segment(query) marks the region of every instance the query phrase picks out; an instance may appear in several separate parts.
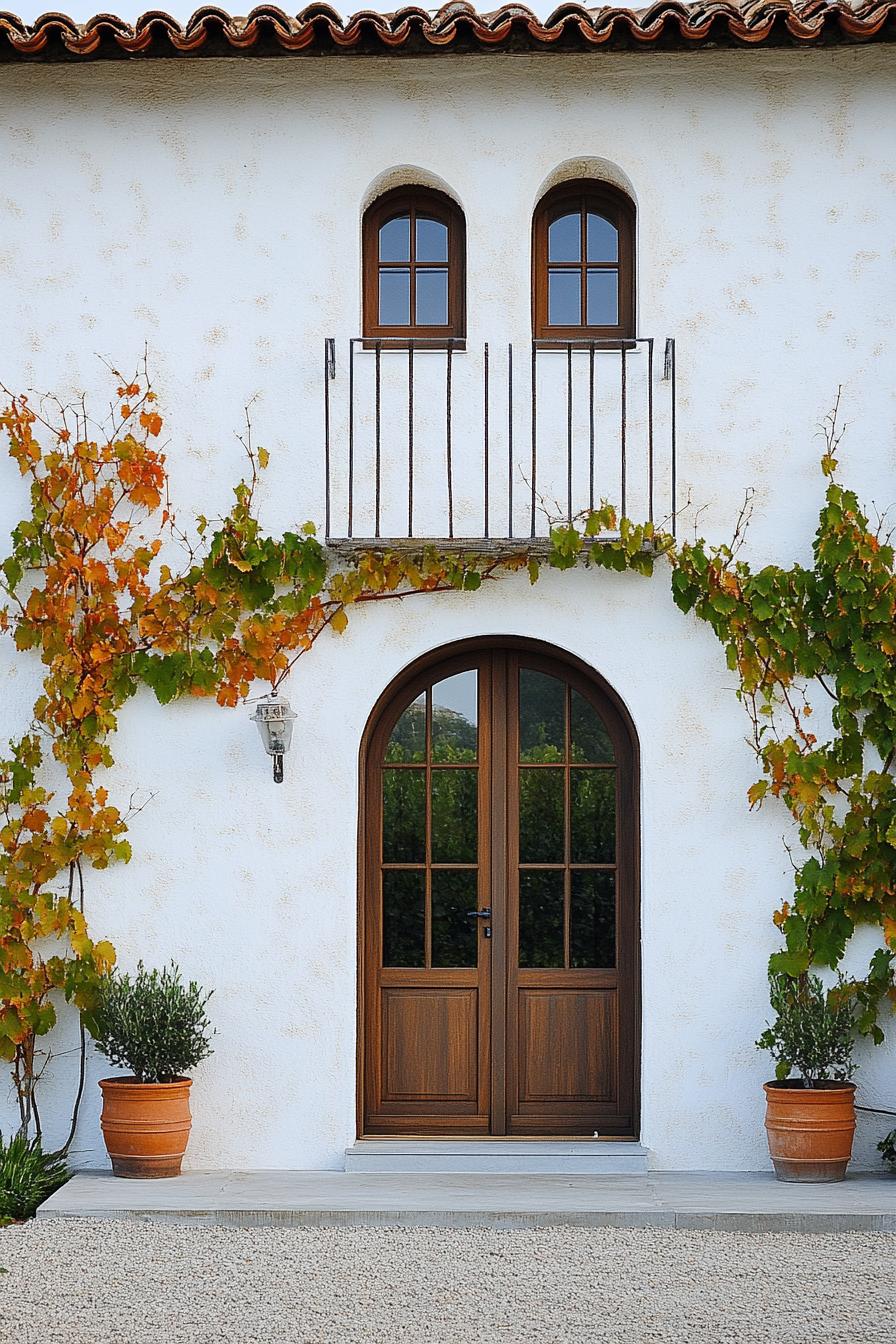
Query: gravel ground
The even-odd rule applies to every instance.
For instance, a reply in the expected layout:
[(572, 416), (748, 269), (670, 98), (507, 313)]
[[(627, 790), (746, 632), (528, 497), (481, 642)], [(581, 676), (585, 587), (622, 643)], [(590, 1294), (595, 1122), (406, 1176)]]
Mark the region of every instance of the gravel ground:
[(613, 1344), (894, 1344), (896, 1288), (893, 1271), (896, 1234), (803, 1235), (562, 1228), (539, 1230), (346, 1229), (264, 1228), (250, 1230), (85, 1220), (49, 1220), (0, 1230), (0, 1341), (4, 1344), (316, 1344), (323, 1341), (359, 1344), (474, 1344), (499, 1340), (556, 1344), (591, 1341)]

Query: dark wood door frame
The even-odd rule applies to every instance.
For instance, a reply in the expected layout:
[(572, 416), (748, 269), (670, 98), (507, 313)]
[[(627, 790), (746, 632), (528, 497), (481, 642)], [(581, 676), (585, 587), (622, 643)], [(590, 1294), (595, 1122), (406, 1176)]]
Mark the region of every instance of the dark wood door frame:
[[(612, 686), (582, 659), (546, 642), (523, 637), (485, 636), (462, 640), (437, 648), (417, 659), (392, 681), (376, 702), (362, 736), (359, 755), (358, 850), (359, 854), (357, 1040), (357, 1133), (365, 1135), (365, 1097), (368, 1043), (366, 1036), (367, 978), (374, 954), (367, 911), (367, 883), (375, 865), (372, 847), (377, 843), (369, 819), (373, 809), (369, 785), (372, 753), (382, 745), (386, 726), (390, 729), (398, 715), (388, 719), (388, 710), (401, 699), (411, 699), (431, 681), (434, 670), (444, 677), (471, 666), (471, 658), (501, 650), (548, 662), (595, 689), (611, 713), (609, 726), (624, 752), (626, 764), (622, 801), (629, 810), (628, 851), (623, 857), (628, 887), (625, 901), (628, 923), (623, 942), (624, 965), (619, 967), (629, 986), (629, 999), (625, 1007), (631, 1051), (621, 1062), (631, 1084), (632, 1135), (638, 1137), (640, 1120), (640, 1050), (641, 1026), (640, 943), (640, 769), (638, 736), (625, 704)], [(495, 916), (491, 955), (497, 966), (506, 956), (507, 921), (499, 905), (507, 884), (505, 875), (495, 873), (495, 864), (486, 878)], [(492, 976), (491, 1035), (504, 1037), (507, 1005), (498, 976)], [(507, 1087), (501, 1071), (490, 1069), (491, 1085), (490, 1109), (500, 1126), (506, 1113)], [(491, 791), (484, 813), (491, 828), (503, 828), (506, 837), (507, 818), (499, 805), (497, 772), (491, 772)], [(493, 743), (496, 756), (506, 745), (499, 741)], [(494, 658), (490, 664), (493, 677), (498, 663)]]

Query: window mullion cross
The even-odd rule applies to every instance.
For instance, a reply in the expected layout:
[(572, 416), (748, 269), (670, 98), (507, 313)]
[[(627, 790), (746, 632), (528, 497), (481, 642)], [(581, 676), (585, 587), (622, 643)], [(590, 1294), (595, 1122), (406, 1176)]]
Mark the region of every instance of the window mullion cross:
[(417, 311), (416, 304), (416, 209), (412, 206), (409, 211), (409, 237), (410, 299), (409, 322), (411, 327), (417, 326), (416, 315)]
[(588, 325), (587, 316), (587, 235), (586, 223), (587, 219), (586, 204), (583, 198), (580, 204), (580, 324), (583, 328)]

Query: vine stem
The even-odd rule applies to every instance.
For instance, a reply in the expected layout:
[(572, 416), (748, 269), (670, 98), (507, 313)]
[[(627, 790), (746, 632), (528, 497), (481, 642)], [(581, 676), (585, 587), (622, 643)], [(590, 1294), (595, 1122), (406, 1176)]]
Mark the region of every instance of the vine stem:
[[(80, 1039), (79, 1046), (79, 1079), (77, 1092), (73, 1107), (69, 1132), (60, 1152), (67, 1155), (75, 1138), (86, 1077), (86, 1054), (87, 1050), (86, 1033), (82, 1018), (79, 1024)], [(84, 881), (80, 857), (70, 864), (69, 891), (70, 897), (73, 887), (75, 871), (77, 871), (79, 886), (79, 910), (84, 914)]]

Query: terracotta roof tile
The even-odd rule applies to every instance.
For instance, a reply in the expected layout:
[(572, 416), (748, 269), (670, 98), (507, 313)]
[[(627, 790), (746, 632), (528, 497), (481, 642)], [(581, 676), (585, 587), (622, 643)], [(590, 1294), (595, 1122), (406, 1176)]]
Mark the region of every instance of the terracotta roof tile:
[(410, 5), (387, 15), (365, 9), (343, 20), (328, 4), (311, 4), (293, 18), (274, 6), (262, 5), (240, 18), (212, 5), (198, 10), (183, 24), (161, 11), (149, 11), (132, 24), (112, 14), (99, 14), (83, 25), (60, 13), (46, 13), (30, 25), (10, 13), (0, 12), (0, 61), (83, 61), (95, 59), (248, 55), (265, 57), (293, 54), (423, 54), (483, 52), (517, 53), (786, 46), (811, 47), (896, 40), (896, 0), (863, 0), (854, 6), (839, 0), (811, 0), (797, 5), (787, 0), (755, 0), (742, 6), (717, 0), (687, 4), (664, 0), (640, 11), (610, 6), (591, 10), (574, 3), (563, 4), (542, 22), (524, 5), (512, 4), (482, 15), (464, 0), (456, 0), (435, 13)]

